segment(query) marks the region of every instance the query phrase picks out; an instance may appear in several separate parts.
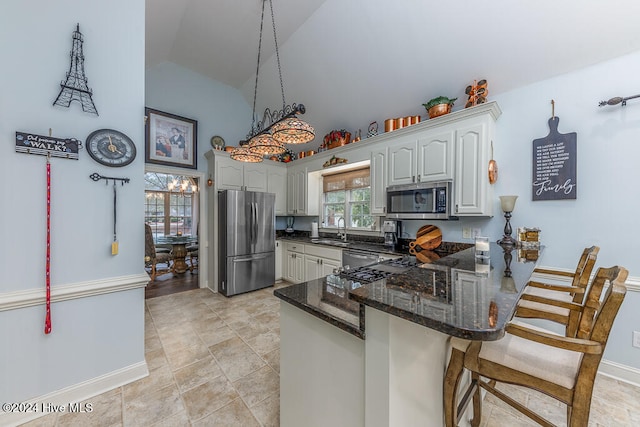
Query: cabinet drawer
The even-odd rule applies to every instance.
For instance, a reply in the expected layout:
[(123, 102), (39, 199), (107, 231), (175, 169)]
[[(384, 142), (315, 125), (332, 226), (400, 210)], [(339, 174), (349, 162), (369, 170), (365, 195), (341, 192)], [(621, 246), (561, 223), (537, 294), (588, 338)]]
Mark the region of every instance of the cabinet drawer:
[(342, 257), (342, 251), (339, 249), (330, 248), (323, 246), (315, 244), (305, 245), (305, 254), (313, 255), (320, 258), (337, 260), (340, 261)]
[(284, 249), (288, 251), (293, 252), (304, 254), (305, 252), (305, 245), (301, 243), (284, 242)]

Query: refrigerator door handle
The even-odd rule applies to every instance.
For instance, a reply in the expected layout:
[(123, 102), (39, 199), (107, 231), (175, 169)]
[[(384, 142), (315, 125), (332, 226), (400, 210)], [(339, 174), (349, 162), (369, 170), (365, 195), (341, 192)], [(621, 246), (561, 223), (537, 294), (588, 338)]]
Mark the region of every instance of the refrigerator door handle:
[(264, 254), (258, 254), (245, 257), (234, 257), (233, 261), (231, 262), (235, 263), (251, 261), (267, 258), (271, 254), (268, 253)]
[(254, 241), (254, 237), (253, 233), (254, 229), (253, 225), (254, 215), (254, 204), (250, 202), (250, 208), (249, 227), (249, 239), (250, 245), (253, 245)]
[(257, 241), (259, 228), (258, 223), (258, 204), (256, 201), (254, 204), (254, 218), (253, 222), (254, 230), (254, 243), (258, 242)]

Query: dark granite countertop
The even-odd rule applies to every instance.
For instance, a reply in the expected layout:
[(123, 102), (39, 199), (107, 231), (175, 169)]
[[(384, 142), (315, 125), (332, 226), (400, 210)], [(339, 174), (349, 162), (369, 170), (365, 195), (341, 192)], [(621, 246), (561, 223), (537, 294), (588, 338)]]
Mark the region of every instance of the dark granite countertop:
[(351, 282), (331, 277), (329, 282), (324, 278), (309, 281), (274, 290), (274, 295), (287, 302), (359, 338), (364, 339), (364, 306), (348, 298)]
[(431, 263), (412, 268), (401, 274), (393, 275), (385, 279), (367, 284), (350, 292), (350, 298), (355, 301), (410, 321), (456, 337), (475, 340), (496, 340), (503, 336), (506, 323), (511, 319), (521, 290), (529, 280), (537, 262), (518, 260), (518, 250), (504, 251), (502, 247), (496, 244), (491, 244), (489, 272), (482, 272), (483, 268), (475, 263), (475, 250), (471, 248), (445, 257)]
[(520, 292), (530, 278), (536, 263), (531, 261), (531, 253), (526, 254), (528, 259), (520, 261), (516, 249), (505, 252), (498, 244), (491, 244), (488, 272), (476, 271), (475, 253), (473, 247), (441, 258), (431, 263), (411, 268), (400, 274), (391, 275), (387, 278), (351, 289), (352, 283), (332, 276), (277, 289), (274, 295), (331, 324), (360, 338), (365, 336), (364, 304), (418, 324), (461, 338), (480, 340), (497, 340), (503, 335), (506, 322), (511, 318)]
[[(408, 254), (410, 239), (399, 239), (398, 244), (393, 247), (384, 245), (382, 238), (352, 235), (352, 239), (348, 239), (348, 246), (344, 247), (332, 245), (325, 245), (328, 247), (343, 249), (350, 249), (383, 254), (402, 256)], [(312, 239), (306, 234), (288, 235), (280, 233), (277, 237), (277, 240), (298, 242), (305, 244), (315, 244), (322, 245), (322, 243), (315, 243), (314, 240), (332, 239), (338, 241), (335, 236), (327, 235), (318, 239)], [(459, 251), (473, 245), (467, 243), (449, 242), (441, 242), (440, 246), (432, 251), (441, 256), (445, 256), (453, 252)]]

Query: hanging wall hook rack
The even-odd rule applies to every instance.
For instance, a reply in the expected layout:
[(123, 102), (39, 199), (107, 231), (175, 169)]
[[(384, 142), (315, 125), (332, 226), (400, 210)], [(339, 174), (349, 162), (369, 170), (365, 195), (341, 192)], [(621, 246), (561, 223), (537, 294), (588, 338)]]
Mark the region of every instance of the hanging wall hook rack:
[(92, 173), (89, 177), (95, 182), (99, 181), (103, 179), (105, 180), (108, 186), (109, 180), (113, 180), (114, 186), (118, 180), (119, 182), (120, 180), (121, 185), (123, 185), (130, 182), (130, 178), (110, 177), (103, 176), (97, 173)]
[(608, 105), (616, 105), (620, 103), (621, 103), (621, 106), (625, 106), (627, 101), (631, 99), (640, 98), (640, 94), (636, 95), (627, 97), (615, 97), (611, 98), (607, 101), (600, 101), (598, 105), (600, 107), (602, 107)]

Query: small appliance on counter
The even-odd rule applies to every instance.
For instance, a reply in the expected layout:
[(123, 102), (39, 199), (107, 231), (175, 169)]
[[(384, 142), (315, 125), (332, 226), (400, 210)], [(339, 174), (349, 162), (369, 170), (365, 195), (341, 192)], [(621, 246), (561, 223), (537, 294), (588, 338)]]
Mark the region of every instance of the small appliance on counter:
[(397, 225), (396, 221), (389, 220), (385, 220), (383, 223), (382, 229), (384, 233), (384, 245), (388, 247), (394, 247), (397, 243)]
[(288, 218), (287, 216), (287, 227), (286, 225), (285, 232), (288, 234), (292, 234), (294, 233), (294, 229), (293, 227), (295, 219), (293, 216), (289, 216)]

